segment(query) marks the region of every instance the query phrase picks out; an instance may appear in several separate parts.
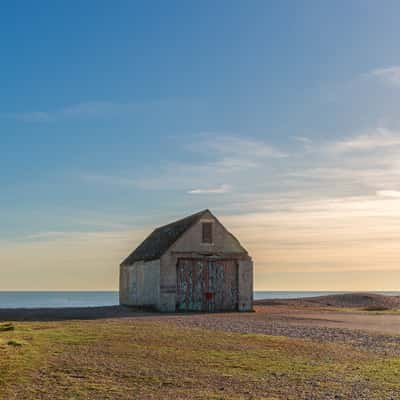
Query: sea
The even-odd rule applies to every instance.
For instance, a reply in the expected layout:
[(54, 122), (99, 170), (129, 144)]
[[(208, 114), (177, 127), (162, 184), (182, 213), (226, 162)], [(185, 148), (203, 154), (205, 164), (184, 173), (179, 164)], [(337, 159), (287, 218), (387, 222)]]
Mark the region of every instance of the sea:
[[(94, 307), (118, 305), (119, 301), (118, 291), (0, 291), (0, 308), (50, 308), (73, 307)], [(327, 291), (254, 291), (254, 299), (284, 299), (308, 297), (336, 294), (350, 293), (349, 292)], [(383, 292), (378, 291), (369, 293), (374, 293), (390, 295), (400, 295), (400, 291)]]

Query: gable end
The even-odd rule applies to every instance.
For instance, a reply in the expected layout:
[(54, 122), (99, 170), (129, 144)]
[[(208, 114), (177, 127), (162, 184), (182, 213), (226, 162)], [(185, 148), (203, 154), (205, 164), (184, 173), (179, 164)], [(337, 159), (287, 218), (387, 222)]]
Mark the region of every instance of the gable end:
[(156, 229), (121, 263), (121, 266), (130, 265), (138, 261), (148, 261), (160, 258), (184, 233), (202, 217), (206, 213), (210, 211), (204, 210), (202, 211)]

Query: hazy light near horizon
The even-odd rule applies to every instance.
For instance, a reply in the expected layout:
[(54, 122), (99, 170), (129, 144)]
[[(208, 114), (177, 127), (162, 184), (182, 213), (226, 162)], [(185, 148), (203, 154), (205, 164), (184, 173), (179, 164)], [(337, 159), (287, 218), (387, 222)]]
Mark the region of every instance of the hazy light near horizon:
[[(382, 135), (379, 129), (377, 134), (359, 135), (334, 142), (317, 143), (301, 140), (305, 147), (294, 154), (285, 151), (287, 160), (282, 164), (281, 150), (271, 153), (270, 146), (254, 139), (241, 139), (242, 153), (236, 151), (237, 139), (224, 137), (223, 145), (218, 144), (212, 153), (209, 146), (206, 151), (214, 157), (196, 164), (180, 165), (179, 174), (169, 176), (169, 168), (155, 178), (150, 176), (148, 185), (171, 185), (182, 190), (188, 185), (203, 185), (195, 189), (187, 190), (187, 194), (208, 200), (221, 198), (213, 210), (249, 251), (255, 262), (255, 289), (297, 289), (354, 290), (394, 289), (395, 283), (384, 276), (400, 276), (398, 243), (400, 239), (400, 191), (396, 189), (398, 172), (397, 155), (400, 145), (394, 132)], [(109, 230), (34, 232), (23, 238), (3, 242), (0, 257), (3, 273), (0, 289), (93, 289), (116, 289), (118, 285), (118, 264), (155, 227), (149, 223), (121, 224), (114, 220)], [(146, 176), (123, 179), (117, 176), (116, 181), (123, 187), (145, 187)], [(91, 177), (90, 184), (115, 186), (112, 175), (106, 179)], [(265, 190), (261, 184), (266, 168), (275, 172), (268, 174), (267, 185), (278, 185), (276, 190)], [(344, 188), (361, 184), (365, 186), (363, 193), (345, 193)], [(155, 226), (169, 221), (165, 215), (158, 220), (153, 219)], [(386, 142), (379, 146), (371, 145), (381, 136)], [(261, 149), (255, 158), (250, 155), (256, 146)], [(298, 277), (302, 274), (313, 278), (307, 282)], [(300, 159), (301, 164), (293, 165), (294, 156)], [(177, 214), (170, 219), (183, 217), (187, 213)], [(226, 165), (227, 161), (236, 168), (230, 170)], [(385, 153), (384, 163), (381, 156), (382, 148)], [(333, 182), (336, 186), (333, 193), (330, 188)], [(353, 279), (343, 279), (348, 273)], [(218, 185), (223, 180), (230, 183)], [(209, 140), (201, 136), (198, 140)]]

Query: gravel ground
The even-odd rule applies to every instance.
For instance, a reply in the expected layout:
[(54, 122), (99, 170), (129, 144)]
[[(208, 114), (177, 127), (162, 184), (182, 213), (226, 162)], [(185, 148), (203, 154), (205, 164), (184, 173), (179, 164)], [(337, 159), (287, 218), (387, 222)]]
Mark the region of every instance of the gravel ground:
[[(167, 317), (168, 322), (173, 323), (181, 327), (187, 327), (207, 329), (217, 331), (233, 332), (251, 334), (261, 334), (299, 338), (314, 340), (322, 342), (328, 342), (346, 344), (353, 346), (359, 349), (387, 356), (400, 356), (400, 336), (376, 333), (353, 329), (345, 328), (336, 328), (312, 325), (300, 318), (297, 322), (295, 319), (273, 314), (266, 312), (260, 311), (255, 313), (245, 314), (231, 313), (233, 314), (217, 314), (215, 315), (205, 314), (174, 316)], [(334, 314), (330, 317), (334, 318)]]
[(392, 296), (373, 293), (350, 293), (322, 296), (298, 298), (294, 299), (268, 299), (255, 301), (255, 305), (289, 305), (293, 306), (330, 307), (358, 308), (387, 309), (400, 308), (400, 296)]
[(122, 307), (108, 307), (49, 309), (0, 309), (0, 321), (45, 321), (105, 319), (133, 319), (154, 320), (160, 322), (172, 323), (182, 327), (200, 328), (217, 331), (244, 333), (251, 333), (300, 338), (326, 342), (348, 344), (360, 349), (387, 356), (400, 356), (400, 332), (396, 335), (400, 320), (400, 315), (390, 316), (385, 316), (384, 324), (394, 323), (391, 330), (392, 334), (376, 332), (366, 329), (356, 329), (363, 324), (350, 323), (362, 317), (364, 328), (370, 328), (368, 324), (376, 324), (379, 330), (378, 318), (379, 322), (383, 315), (369, 315), (357, 313), (343, 313), (332, 311), (323, 313), (319, 310), (313, 310), (308, 306), (299, 307), (293, 304), (277, 305), (256, 306), (256, 312), (252, 313), (191, 314), (161, 314), (153, 312), (145, 312)]

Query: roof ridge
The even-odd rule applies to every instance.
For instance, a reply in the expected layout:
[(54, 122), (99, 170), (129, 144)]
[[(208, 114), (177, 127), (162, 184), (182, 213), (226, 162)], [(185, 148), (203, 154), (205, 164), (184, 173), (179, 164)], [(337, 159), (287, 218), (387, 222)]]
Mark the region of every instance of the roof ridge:
[(160, 258), (179, 238), (184, 233), (201, 218), (201, 216), (208, 212), (212, 214), (209, 209), (206, 209), (154, 229), (152, 233), (144, 239), (144, 240), (120, 265), (130, 265), (137, 261), (148, 261)]
[(176, 220), (166, 224), (157, 227), (153, 230), (157, 230), (159, 229), (168, 227), (170, 225), (174, 225), (174, 224), (182, 222), (184, 220), (195, 217), (195, 216), (199, 216), (199, 217), (205, 213), (211, 211), (208, 209), (204, 209), (204, 210), (197, 212), (182, 218)]

